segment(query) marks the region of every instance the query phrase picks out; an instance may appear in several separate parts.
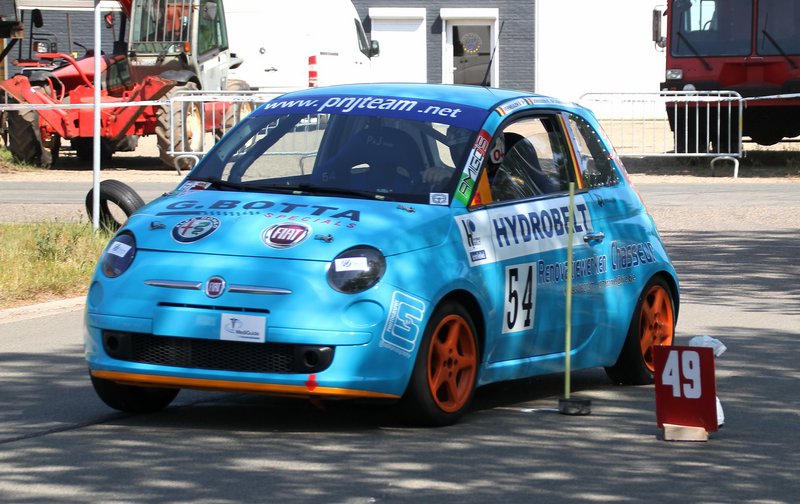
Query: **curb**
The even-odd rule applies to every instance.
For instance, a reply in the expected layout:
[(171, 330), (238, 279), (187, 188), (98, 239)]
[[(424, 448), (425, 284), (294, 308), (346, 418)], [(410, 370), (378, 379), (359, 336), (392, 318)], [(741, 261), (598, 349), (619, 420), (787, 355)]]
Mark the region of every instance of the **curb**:
[(19, 307), (0, 310), (0, 325), (25, 320), (77, 310), (82, 310), (85, 303), (85, 296), (77, 297)]

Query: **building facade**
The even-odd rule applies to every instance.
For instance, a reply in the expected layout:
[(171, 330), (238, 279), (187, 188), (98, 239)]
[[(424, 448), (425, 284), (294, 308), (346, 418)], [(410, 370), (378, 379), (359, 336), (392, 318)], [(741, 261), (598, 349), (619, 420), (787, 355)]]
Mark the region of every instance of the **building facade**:
[(506, 0), (489, 2), (474, 0), (410, 1), (399, 3), (395, 0), (353, 0), (356, 8), (372, 38), (381, 44), (381, 54), (373, 63), (379, 80), (479, 84), (518, 89), (535, 90), (535, 0)]

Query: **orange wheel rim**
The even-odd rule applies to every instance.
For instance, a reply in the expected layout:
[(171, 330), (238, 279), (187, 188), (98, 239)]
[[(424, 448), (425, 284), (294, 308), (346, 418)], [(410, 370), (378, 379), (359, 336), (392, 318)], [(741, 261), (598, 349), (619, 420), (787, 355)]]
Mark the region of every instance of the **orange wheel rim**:
[(433, 398), (439, 408), (444, 411), (450, 413), (455, 412), (464, 407), (469, 399), (473, 388), (477, 371), (477, 352), (472, 329), (464, 318), (457, 315), (449, 315), (442, 320), (436, 328), (431, 339), (428, 355), (428, 383)]
[(640, 341), (642, 356), (646, 365), (651, 372), (655, 370), (653, 354), (653, 347), (660, 345), (671, 345), (674, 337), (674, 317), (672, 301), (668, 292), (663, 286), (655, 285), (648, 291), (643, 301), (640, 314)]

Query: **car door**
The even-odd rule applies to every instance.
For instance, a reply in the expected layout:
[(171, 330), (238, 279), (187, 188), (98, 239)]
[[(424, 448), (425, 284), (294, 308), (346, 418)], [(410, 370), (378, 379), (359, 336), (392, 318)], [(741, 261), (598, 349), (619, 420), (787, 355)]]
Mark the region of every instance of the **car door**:
[[(484, 216), (473, 214), (474, 221), (484, 223), (491, 237), (496, 287), (492, 292), (495, 310), (490, 329), (495, 336), (488, 344), (487, 357), (491, 363), (561, 353), (565, 349), (567, 257), (569, 202), (569, 185), (576, 177), (563, 120), (558, 113), (530, 115), (504, 123), (495, 135), (488, 149), (482, 175), (490, 190), (482, 200)], [(583, 244), (583, 236), (593, 230), (592, 216), (588, 209), (585, 193), (575, 195), (573, 244), (577, 247)], [(592, 321), (582, 320), (578, 325), (573, 324), (573, 339), (579, 344), (591, 335)]]

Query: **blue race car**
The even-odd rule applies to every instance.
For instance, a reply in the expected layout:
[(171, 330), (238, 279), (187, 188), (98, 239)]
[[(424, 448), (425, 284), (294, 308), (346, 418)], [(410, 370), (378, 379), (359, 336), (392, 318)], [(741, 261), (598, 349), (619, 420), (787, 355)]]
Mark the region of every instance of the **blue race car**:
[(175, 190), (143, 207), (120, 229), (104, 251), (89, 289), (86, 316), (86, 357), (95, 391), (108, 406), (124, 411), (141, 412), (164, 409), (182, 388), (260, 393), (329, 399), (360, 398), (395, 401), (411, 421), (431, 425), (453, 424), (466, 412), (478, 385), (562, 371), (566, 366), (567, 286), (571, 282), (570, 362), (574, 369), (604, 366), (615, 383), (644, 384), (653, 380), (653, 346), (672, 344), (678, 309), (678, 280), (653, 222), (629, 181), (621, 162), (592, 114), (579, 106), (524, 92), (478, 87), (425, 84), (380, 84), (316, 88), (284, 95), (263, 105), (233, 128), (197, 165)]

